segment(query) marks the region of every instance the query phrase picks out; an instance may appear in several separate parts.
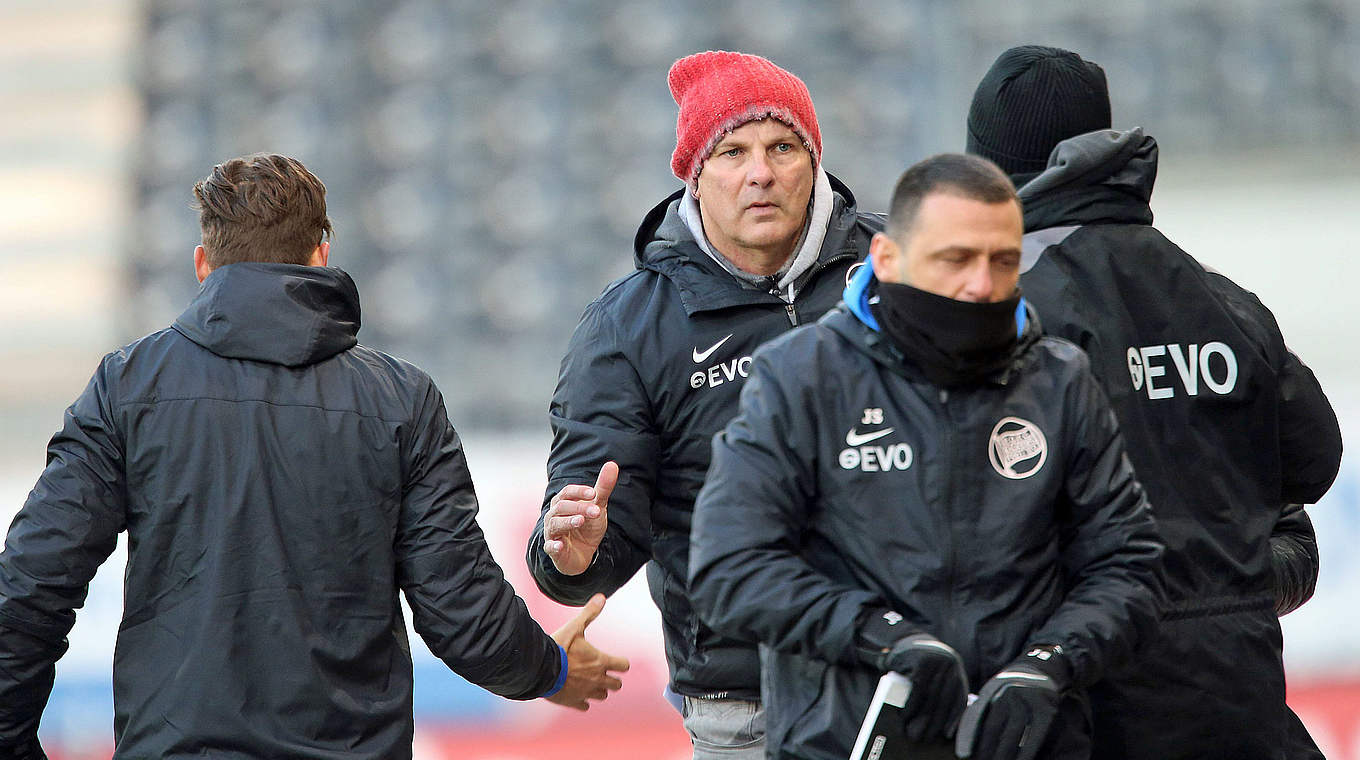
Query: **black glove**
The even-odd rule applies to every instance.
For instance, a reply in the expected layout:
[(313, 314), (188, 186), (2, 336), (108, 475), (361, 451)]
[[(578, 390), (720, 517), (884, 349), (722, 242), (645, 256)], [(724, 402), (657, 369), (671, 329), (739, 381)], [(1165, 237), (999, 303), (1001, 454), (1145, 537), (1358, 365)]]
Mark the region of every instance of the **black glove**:
[[(911, 688), (902, 713), (906, 721), (905, 732), (909, 741), (925, 743), (943, 741), (953, 736), (965, 708), (968, 689), (967, 678), (962, 659), (957, 651), (928, 633), (899, 624), (903, 617), (891, 611), (881, 610), (871, 614), (867, 625), (861, 628), (859, 642), (866, 663), (882, 672), (894, 671), (907, 676), (911, 682)], [(890, 641), (891, 634), (901, 637)]]
[(1282, 616), (1300, 607), (1313, 596), (1319, 574), (1319, 558), (1314, 527), (1302, 504), (1286, 504), (1270, 536), (1271, 558), (1276, 616)]
[(959, 758), (976, 757), (987, 760), (1033, 760), (1042, 746), (1058, 710), (1063, 695), (1071, 680), (1070, 667), (1063, 656), (1061, 646), (1035, 646), (985, 683), (976, 700), (965, 712), (957, 734), (955, 751)]

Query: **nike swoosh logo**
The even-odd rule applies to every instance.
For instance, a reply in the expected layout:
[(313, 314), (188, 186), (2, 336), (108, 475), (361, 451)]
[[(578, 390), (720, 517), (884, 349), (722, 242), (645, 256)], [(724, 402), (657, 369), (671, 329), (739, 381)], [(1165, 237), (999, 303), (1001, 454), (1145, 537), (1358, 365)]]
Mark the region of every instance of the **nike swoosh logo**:
[(706, 350), (701, 352), (697, 347), (693, 350), (693, 362), (700, 363), (704, 361), (714, 352), (731, 338), (732, 334), (728, 335)]
[(860, 434), (853, 428), (848, 432), (845, 440), (848, 446), (855, 447), (877, 440), (894, 432), (893, 428), (887, 428), (880, 430)]

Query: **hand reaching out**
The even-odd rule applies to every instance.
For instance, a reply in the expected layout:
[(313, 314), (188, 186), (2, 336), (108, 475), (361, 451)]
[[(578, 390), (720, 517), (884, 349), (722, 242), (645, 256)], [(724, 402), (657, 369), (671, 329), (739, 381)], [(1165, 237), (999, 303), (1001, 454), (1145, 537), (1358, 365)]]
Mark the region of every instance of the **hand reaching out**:
[(608, 526), (607, 507), (609, 499), (619, 477), (619, 465), (611, 461), (604, 464), (593, 487), (581, 485), (566, 485), (553, 497), (544, 519), (544, 548), (557, 570), (565, 575), (578, 575), (590, 567)]
[(546, 700), (577, 710), (588, 710), (591, 701), (602, 701), (608, 697), (609, 692), (618, 690), (623, 683), (610, 672), (625, 672), (630, 668), (627, 658), (610, 655), (597, 649), (584, 636), (586, 627), (600, 614), (605, 604), (605, 596), (597, 593), (589, 600), (580, 613), (553, 634), (554, 640), (566, 651), (568, 672), (564, 687)]

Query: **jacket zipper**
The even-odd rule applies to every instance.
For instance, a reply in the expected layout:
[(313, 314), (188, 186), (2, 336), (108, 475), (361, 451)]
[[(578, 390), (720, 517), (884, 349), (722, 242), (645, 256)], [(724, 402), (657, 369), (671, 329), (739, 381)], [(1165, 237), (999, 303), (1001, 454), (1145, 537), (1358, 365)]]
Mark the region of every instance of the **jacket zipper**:
[[(946, 474), (944, 511), (942, 516), (945, 529), (945, 533), (942, 550), (945, 570), (945, 596), (944, 613), (940, 621), (940, 638), (947, 642), (953, 640), (954, 596), (956, 543), (953, 518), (956, 491), (950, 482), (953, 478)], [(946, 422), (943, 431), (945, 457), (944, 461), (948, 463), (947, 473), (955, 472), (955, 441), (951, 432), (954, 428), (954, 421), (950, 418), (949, 393), (948, 389), (939, 389), (938, 398), (943, 412), (942, 417)], [(965, 662), (972, 652), (964, 652)]]
[[(796, 326), (799, 324), (797, 311), (794, 305), (791, 301), (785, 301), (785, 308), (786, 314), (792, 326)], [(775, 284), (771, 284), (768, 293), (777, 298), (783, 299), (779, 287)], [(773, 283), (773, 277), (770, 282)]]
[[(815, 264), (808, 274), (806, 282), (810, 282), (814, 278), (823, 270), (842, 259), (854, 256), (843, 251), (829, 258), (825, 261)], [(786, 315), (792, 326), (800, 325), (800, 318), (794, 302), (785, 302)], [(779, 288), (773, 287), (769, 292), (773, 296), (780, 297)]]

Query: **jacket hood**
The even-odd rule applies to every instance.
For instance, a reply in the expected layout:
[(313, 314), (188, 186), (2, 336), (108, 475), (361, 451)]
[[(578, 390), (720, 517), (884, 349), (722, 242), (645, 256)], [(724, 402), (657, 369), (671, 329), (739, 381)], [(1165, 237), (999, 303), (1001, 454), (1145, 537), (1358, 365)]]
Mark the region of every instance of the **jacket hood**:
[(1018, 194), (1024, 208), (1024, 224), (1026, 232), (1058, 226), (1106, 223), (1151, 224), (1153, 216), (1149, 204), (1156, 176), (1158, 157), (1158, 147), (1155, 139), (1144, 134), (1140, 127), (1125, 131), (1103, 130), (1080, 135), (1061, 142), (1054, 150), (1046, 169), (1019, 188)]
[[(881, 363), (898, 366), (905, 366), (902, 356), (888, 341), (870, 307), (871, 300), (876, 298), (877, 280), (870, 262), (866, 257), (864, 262), (856, 265), (844, 291), (842, 303), (821, 319), (830, 327), (847, 338), (855, 345)], [(1014, 350), (1016, 358), (1039, 338), (1042, 332), (1037, 313), (1023, 296), (1017, 306), (1015, 315), (1019, 340)]]
[(219, 267), (208, 275), (195, 298), (172, 327), (205, 349), (223, 357), (267, 362), (292, 367), (314, 364), (355, 346), (360, 325), (360, 307), (356, 285), (347, 273), (339, 269), (299, 265), (263, 263), (240, 263)]

